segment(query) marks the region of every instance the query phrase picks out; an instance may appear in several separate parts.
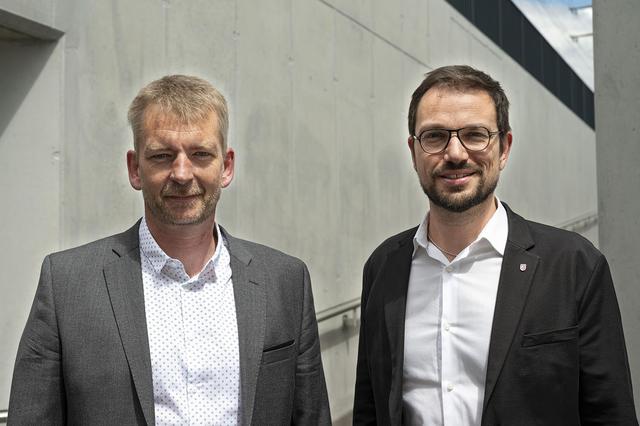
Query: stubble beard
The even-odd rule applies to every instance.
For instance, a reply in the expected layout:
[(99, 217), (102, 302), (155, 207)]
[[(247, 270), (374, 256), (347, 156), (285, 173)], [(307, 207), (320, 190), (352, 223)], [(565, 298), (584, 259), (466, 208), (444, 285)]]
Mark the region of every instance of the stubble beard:
[[(143, 196), (145, 204), (150, 213), (163, 224), (170, 225), (192, 225), (201, 224), (214, 215), (217, 204), (221, 194), (221, 189), (219, 186), (213, 193), (206, 193), (200, 188), (196, 187), (196, 190), (182, 188), (174, 184), (171, 186), (167, 186), (162, 190), (160, 195), (154, 196), (143, 189)], [(199, 194), (198, 197), (190, 202), (189, 210), (193, 210), (193, 204), (198, 203), (199, 205), (195, 214), (187, 215), (181, 213), (172, 208), (168, 205), (163, 197), (169, 194), (178, 195), (190, 195), (188, 194)]]
[[(454, 213), (462, 213), (486, 201), (494, 192), (498, 183), (498, 177), (487, 182), (486, 175), (479, 171), (481, 175), (478, 183), (472, 193), (468, 195), (463, 194), (462, 191), (458, 192), (447, 192), (436, 189), (437, 172), (432, 173), (430, 182), (421, 182), (422, 189), (429, 199), (431, 203), (448, 211)], [(459, 167), (449, 167), (448, 170), (453, 170)]]

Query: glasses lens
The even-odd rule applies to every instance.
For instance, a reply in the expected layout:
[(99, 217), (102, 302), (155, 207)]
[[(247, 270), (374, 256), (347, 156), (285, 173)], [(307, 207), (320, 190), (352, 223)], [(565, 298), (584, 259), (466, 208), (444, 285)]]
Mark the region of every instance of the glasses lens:
[(458, 133), (459, 137), (462, 141), (468, 150), (483, 150), (487, 145), (490, 139), (490, 134), (489, 130), (483, 127), (469, 127), (461, 129)]
[(447, 130), (439, 129), (431, 129), (427, 130), (420, 134), (419, 140), (422, 147), (427, 153), (433, 153), (441, 151), (447, 143), (449, 138), (449, 133)]

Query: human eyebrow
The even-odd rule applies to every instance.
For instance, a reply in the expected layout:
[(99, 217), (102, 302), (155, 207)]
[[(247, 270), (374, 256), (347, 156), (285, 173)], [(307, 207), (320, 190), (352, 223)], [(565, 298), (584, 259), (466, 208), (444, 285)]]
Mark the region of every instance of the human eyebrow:
[(192, 146), (189, 150), (192, 152), (198, 152), (198, 151), (211, 153), (213, 155), (217, 155), (219, 150), (218, 151), (217, 141), (204, 140)]
[(437, 129), (447, 129), (447, 126), (446, 126), (439, 122), (426, 122), (417, 127), (417, 129), (416, 134), (417, 134), (426, 130)]
[(147, 155), (152, 155), (158, 153), (167, 152), (171, 150), (166, 147), (160, 146), (156, 146), (150, 145), (152, 146), (146, 146), (144, 150), (144, 154)]
[(171, 157), (173, 154), (169, 148), (161, 146), (155, 146), (151, 145), (153, 146), (148, 146), (144, 148), (143, 154), (145, 158), (150, 159), (158, 159)]

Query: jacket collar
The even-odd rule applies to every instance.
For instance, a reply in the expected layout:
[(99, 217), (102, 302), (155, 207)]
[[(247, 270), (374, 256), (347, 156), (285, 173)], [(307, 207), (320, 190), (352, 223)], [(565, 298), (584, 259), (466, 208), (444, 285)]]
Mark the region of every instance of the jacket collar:
[(489, 350), (483, 407), (485, 412), (494, 390), (504, 364), (508, 351), (512, 344), (529, 294), (533, 277), (540, 260), (538, 256), (530, 252), (535, 243), (526, 220), (512, 211), (507, 205), (503, 203), (507, 211), (509, 223), (509, 231), (503, 259), (496, 300)]
[(240, 397), (241, 424), (247, 426), (252, 423), (252, 416), (254, 409), (258, 374), (264, 345), (266, 317), (266, 282), (265, 267), (257, 262), (251, 251), (252, 244), (232, 236), (221, 226), (221, 231), (226, 239), (231, 260), (232, 277), (238, 326), (238, 333), (240, 364), (240, 373), (241, 393)]
[[(155, 424), (155, 413), (151, 362), (147, 331), (139, 245), (139, 230), (140, 220), (126, 231), (111, 238), (111, 245), (104, 268), (104, 275), (108, 293), (123, 347), (146, 423), (150, 425)], [(222, 233), (226, 239), (230, 255), (239, 339), (241, 398), (240, 407), (242, 420), (241, 425), (251, 425), (256, 390), (258, 371), (263, 348), (266, 316), (266, 298), (265, 289), (266, 277), (263, 269), (254, 260), (249, 243), (231, 236), (224, 228), (220, 227)]]
[(147, 332), (140, 258), (138, 233), (140, 220), (135, 225), (125, 232), (112, 237), (111, 253), (107, 253), (107, 258), (103, 271), (109, 297), (125, 354), (131, 373), (134, 385), (146, 423), (150, 425), (155, 424), (154, 400), (150, 353)]
[(402, 383), (404, 360), (404, 341), (405, 321), (406, 301), (411, 264), (414, 248), (412, 243), (417, 227), (405, 232), (405, 236), (397, 241), (397, 245), (389, 251), (384, 262), (384, 266), (380, 273), (380, 283), (385, 287), (384, 308), (385, 322), (391, 357), (391, 380), (389, 392), (388, 408), (390, 424), (402, 424)]
[[(509, 348), (514, 338), (529, 292), (531, 282), (540, 259), (529, 251), (535, 244), (526, 220), (512, 211), (506, 203), (502, 202), (507, 214), (509, 228), (500, 275), (492, 328), (485, 387), (484, 409), (490, 399), (503, 366)], [(400, 424), (402, 413), (402, 384), (404, 349), (404, 327), (407, 292), (416, 227), (404, 233), (395, 246), (388, 252), (380, 278), (384, 284), (385, 292), (385, 319), (391, 352), (391, 381), (389, 399), (389, 413), (392, 424)]]

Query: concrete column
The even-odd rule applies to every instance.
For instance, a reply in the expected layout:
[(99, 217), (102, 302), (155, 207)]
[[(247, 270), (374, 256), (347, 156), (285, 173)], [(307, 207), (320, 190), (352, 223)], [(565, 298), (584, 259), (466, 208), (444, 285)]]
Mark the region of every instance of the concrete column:
[(640, 26), (640, 3), (636, 0), (594, 0), (595, 102), (599, 227), (599, 246), (609, 260), (623, 317), (627, 347), (634, 385), (636, 412), (640, 406), (640, 315), (637, 310), (640, 305), (640, 248), (640, 99)]

